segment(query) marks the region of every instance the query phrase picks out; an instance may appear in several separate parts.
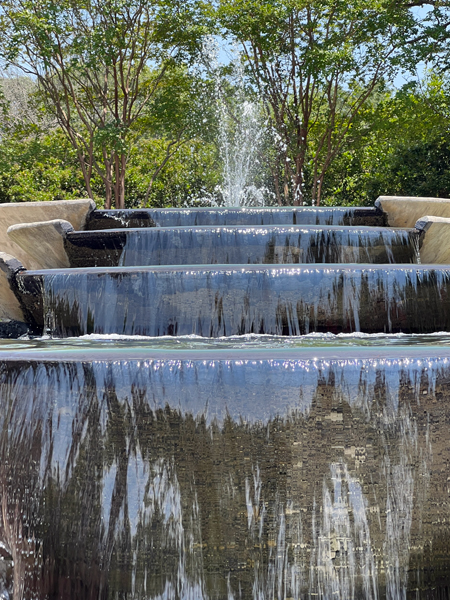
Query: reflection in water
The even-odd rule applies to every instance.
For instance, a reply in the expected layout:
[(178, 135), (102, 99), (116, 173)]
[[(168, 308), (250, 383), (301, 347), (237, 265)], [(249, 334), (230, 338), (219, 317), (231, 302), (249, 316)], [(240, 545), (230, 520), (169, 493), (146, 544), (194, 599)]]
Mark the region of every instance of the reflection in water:
[(0, 365), (1, 410), (0, 415), (0, 476), (2, 507), (0, 534), (0, 588), (14, 598), (203, 599), (249, 600), (303, 598), (367, 598), (443, 597), (449, 577), (447, 477), (450, 460), (447, 437), (450, 361), (446, 354), (425, 360), (391, 349), (388, 358), (365, 354), (361, 347), (359, 359), (302, 358), (266, 359), (247, 351), (232, 359), (181, 352), (174, 359), (140, 358), (103, 361), (39, 361), (12, 351)]

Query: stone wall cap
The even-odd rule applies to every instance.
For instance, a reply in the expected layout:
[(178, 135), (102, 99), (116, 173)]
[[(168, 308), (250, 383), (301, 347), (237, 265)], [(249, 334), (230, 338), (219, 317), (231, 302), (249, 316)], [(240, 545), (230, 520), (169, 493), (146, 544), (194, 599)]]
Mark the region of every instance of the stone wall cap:
[(25, 271), (26, 270), (22, 263), (17, 259), (11, 255), (0, 251), (0, 269), (8, 275), (8, 276), (12, 276), (21, 271)]
[(22, 223), (16, 224), (9, 226), (7, 230), (7, 234), (10, 235), (16, 231), (26, 229), (38, 229), (53, 226), (60, 234), (64, 236), (68, 233), (74, 231), (74, 228), (71, 223), (63, 219), (52, 219), (54, 220), (32, 222), (28, 223)]
[(395, 201), (402, 202), (400, 201), (417, 202), (424, 202), (441, 203), (445, 204), (446, 203), (450, 203), (450, 199), (444, 198), (422, 197), (397, 196), (396, 196), (379, 196), (374, 203), (376, 207), (381, 208), (382, 202), (387, 201)]
[(89, 204), (93, 211), (96, 207), (96, 203), (91, 199), (87, 198), (81, 198), (83, 199), (63, 200), (31, 202), (20, 202), (0, 203), (0, 208), (5, 208), (9, 207), (13, 210), (15, 207), (50, 206), (55, 206), (81, 204)]
[(433, 223), (437, 223), (446, 224), (450, 225), (450, 218), (441, 217), (433, 216), (425, 216), (418, 219), (415, 225), (415, 228), (420, 231), (426, 231), (430, 228)]

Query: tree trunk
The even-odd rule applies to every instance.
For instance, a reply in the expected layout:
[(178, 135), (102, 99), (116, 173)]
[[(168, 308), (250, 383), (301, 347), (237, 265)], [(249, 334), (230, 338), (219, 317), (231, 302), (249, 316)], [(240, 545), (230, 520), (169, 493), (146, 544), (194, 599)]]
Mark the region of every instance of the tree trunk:
[(111, 209), (112, 205), (112, 191), (111, 186), (109, 181), (105, 181), (105, 203), (104, 208), (108, 210), (109, 209)]
[(118, 204), (117, 208), (124, 209), (125, 207), (125, 184), (126, 164), (127, 160), (126, 159), (126, 155), (122, 154), (120, 158), (120, 168), (119, 179), (117, 183), (118, 187)]
[(116, 209), (120, 209), (120, 197), (119, 199), (120, 194), (119, 190), (120, 180), (120, 171), (119, 156), (115, 151), (114, 156), (114, 205)]
[(285, 200), (284, 204), (287, 205), (289, 205), (289, 186), (287, 181), (285, 181), (284, 186), (284, 196)]
[(316, 204), (316, 206), (320, 206), (321, 198), (322, 185), (323, 181), (323, 177), (322, 175), (319, 179), (317, 191)]
[(279, 175), (276, 165), (273, 171), (273, 175), (275, 190), (276, 197), (278, 206), (282, 206), (282, 201), (280, 192), (280, 188)]
[(89, 198), (93, 199), (93, 195), (91, 186), (90, 181), (90, 169), (89, 172), (86, 168), (86, 162), (83, 154), (79, 152), (78, 151), (77, 155), (81, 168), (86, 189)]
[(105, 166), (106, 172), (104, 181), (105, 187), (105, 209), (111, 209), (112, 205), (113, 188), (112, 183), (112, 170), (110, 161), (105, 160)]

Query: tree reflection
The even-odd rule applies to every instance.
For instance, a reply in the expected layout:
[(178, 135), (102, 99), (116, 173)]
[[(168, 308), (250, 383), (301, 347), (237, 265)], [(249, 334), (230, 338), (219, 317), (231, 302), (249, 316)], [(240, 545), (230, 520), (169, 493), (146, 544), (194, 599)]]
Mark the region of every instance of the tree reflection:
[[(392, 595), (401, 595), (408, 585), (408, 570), (421, 570), (431, 561), (438, 577), (444, 577), (449, 568), (447, 556), (410, 550), (442, 542), (432, 523), (443, 514), (447, 491), (434, 482), (432, 502), (429, 496), (431, 455), (439, 466), (450, 457), (438, 434), (448, 419), (440, 399), (447, 396), (448, 374), (436, 371), (433, 394), (419, 396), (406, 379), (399, 388), (398, 407), (389, 402), (386, 384), (380, 377), (366, 401), (356, 405), (335, 379), (318, 378), (309, 410), (291, 409), (282, 414), (251, 422), (227, 413), (223, 418), (184, 410), (194, 402), (191, 386), (180, 393), (179, 381), (161, 391), (148, 365), (136, 365), (121, 376), (118, 365), (78, 363), (10, 364), (1, 366), (1, 517), (0, 550), (0, 576), (15, 598), (107, 599), (124, 598), (224, 598), (300, 598), (306, 595), (377, 598), (387, 584)], [(225, 389), (218, 384), (214, 389), (218, 403)], [(370, 394), (363, 385), (359, 393)]]

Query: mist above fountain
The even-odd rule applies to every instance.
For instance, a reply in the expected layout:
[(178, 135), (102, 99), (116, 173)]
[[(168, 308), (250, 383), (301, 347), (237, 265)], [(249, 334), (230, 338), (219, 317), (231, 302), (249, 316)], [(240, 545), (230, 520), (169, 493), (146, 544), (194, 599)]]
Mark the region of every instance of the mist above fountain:
[(255, 168), (258, 162), (258, 152), (264, 132), (261, 125), (261, 121), (257, 105), (246, 100), (238, 99), (240, 109), (234, 124), (229, 124), (230, 119), (227, 109), (220, 99), (219, 103), (220, 125), (219, 129), (220, 133), (219, 139), (223, 164), (223, 183), (221, 189), (225, 207), (253, 206), (265, 206), (267, 190), (258, 188), (253, 182)]

